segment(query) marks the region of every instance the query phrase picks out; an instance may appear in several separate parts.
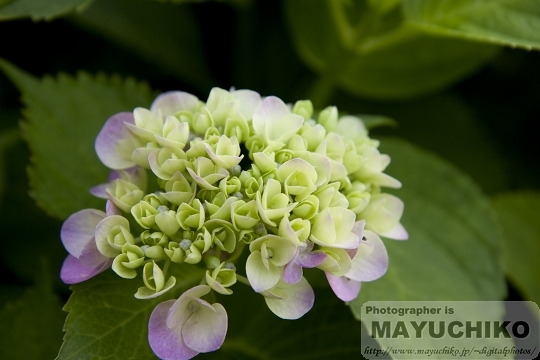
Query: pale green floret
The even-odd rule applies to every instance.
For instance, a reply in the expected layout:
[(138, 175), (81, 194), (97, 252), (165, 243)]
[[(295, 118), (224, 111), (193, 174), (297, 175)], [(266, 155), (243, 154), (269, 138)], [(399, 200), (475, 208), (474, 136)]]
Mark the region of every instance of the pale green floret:
[(145, 257), (144, 251), (137, 246), (126, 243), (122, 248), (122, 253), (117, 256), (114, 260), (112, 265), (112, 269), (120, 276), (124, 278), (130, 279), (135, 278), (137, 274), (135, 269), (143, 265)]
[(277, 178), (284, 186), (285, 193), (290, 196), (295, 196), (295, 201), (301, 201), (303, 200), (317, 189), (315, 184), (317, 181), (317, 172), (313, 166), (306, 161), (301, 159), (293, 159), (281, 165), (277, 171)]
[(269, 179), (264, 187), (262, 194), (262, 196), (258, 192), (256, 199), (259, 213), (261, 220), (271, 226), (276, 226), (275, 220), (277, 220), (289, 214), (298, 203), (290, 203), (289, 198), (286, 194), (282, 193), (281, 183), (278, 181), (273, 179)]
[(202, 202), (198, 199), (194, 199), (191, 204), (185, 203), (181, 204), (177, 210), (176, 219), (182, 229), (186, 230), (195, 229), (200, 229), (204, 223), (205, 219), (205, 211)]
[(200, 231), (204, 231), (205, 240), (209, 233), (211, 239), (211, 243), (216, 246), (223, 251), (230, 253), (234, 252), (237, 243), (235, 230), (234, 231), (231, 223), (227, 221), (217, 219), (215, 220), (210, 220), (206, 222)]
[(180, 122), (176, 117), (172, 116), (167, 116), (166, 120), (163, 127), (163, 133), (160, 135), (154, 135), (156, 142), (160, 145), (164, 147), (172, 147), (180, 149), (183, 149), (188, 142), (189, 138), (189, 124), (184, 122)]
[(351, 211), (345, 208), (339, 207), (330, 207), (321, 211), (317, 216), (312, 219), (311, 236), (308, 238), (315, 243), (323, 246), (350, 249), (354, 249), (358, 247), (360, 240), (356, 234), (352, 232), (353, 227), (356, 220), (356, 215)]
[(246, 230), (251, 229), (258, 223), (260, 219), (258, 213), (258, 207), (256, 201), (253, 200), (246, 203), (246, 202), (242, 200), (238, 200), (231, 205), (231, 220), (236, 230)]
[(130, 231), (129, 221), (122, 216), (116, 215), (106, 217), (97, 224), (95, 232), (95, 241), (99, 252), (106, 257), (113, 258), (120, 254), (125, 243), (135, 244), (135, 240)]
[[(223, 193), (227, 195), (238, 192), (241, 190), (242, 184), (239, 178), (235, 176), (230, 176), (230, 177), (222, 179), (219, 184), (219, 190)], [(238, 172), (239, 176), (240, 172)]]
[(211, 272), (207, 269), (205, 278), (207, 283), (212, 289), (221, 294), (225, 295), (229, 295), (233, 293), (232, 290), (228, 289), (228, 288), (236, 283), (236, 270), (225, 266), (226, 263), (222, 263)]
[(249, 137), (246, 141), (245, 145), (249, 152), (250, 159), (254, 160), (252, 159), (254, 154), (262, 151), (267, 147), (267, 143), (262, 135), (256, 135)]
[(349, 255), (346, 251), (342, 249), (325, 247), (321, 247), (317, 252), (322, 252), (328, 255), (327, 256), (323, 263), (316, 267), (335, 276), (339, 277), (344, 275), (351, 269), (352, 265), (351, 259)]
[(135, 149), (131, 154), (131, 160), (135, 163), (144, 168), (150, 169), (149, 158), (150, 154), (156, 150), (160, 149), (159, 145), (154, 142), (150, 142), (142, 146)]
[(275, 159), (275, 153), (271, 147), (266, 147), (262, 152), (258, 152), (253, 154), (253, 160), (256, 166), (259, 168), (261, 172), (266, 173), (271, 171), (277, 168), (277, 165)]
[(191, 124), (191, 128), (195, 133), (200, 134), (204, 134), (208, 128), (215, 126), (214, 122), (211, 115), (206, 108), (202, 108), (200, 112), (193, 114)]
[(309, 220), (305, 220), (300, 218), (294, 219), (291, 221), (285, 216), (281, 221), (279, 226), (278, 233), (279, 236), (287, 239), (298, 246), (302, 246), (303, 242), (308, 239), (311, 231), (311, 224)]
[(126, 181), (120, 179), (116, 179), (110, 183), (108, 188), (106, 190), (110, 200), (121, 210), (125, 212), (130, 212), (131, 208), (141, 200), (144, 196), (144, 192), (135, 185)]
[(319, 209), (319, 202), (320, 202), (318, 197), (314, 195), (309, 195), (295, 207), (292, 211), (294, 217), (309, 220), (318, 213)]
[(333, 132), (337, 129), (338, 117), (338, 111), (336, 107), (334, 106), (330, 106), (321, 111), (317, 119), (317, 122), (323, 126), (328, 132)]
[(326, 130), (322, 125), (318, 124), (317, 125), (308, 127), (300, 134), (307, 144), (307, 151), (314, 151), (324, 139), (326, 135)]
[(208, 155), (206, 151), (206, 148), (209, 144), (204, 140), (200, 138), (195, 138), (194, 140), (190, 142), (190, 144), (189, 148), (186, 152), (186, 154), (190, 159), (194, 159), (200, 157), (207, 157)]
[[(245, 177), (246, 179), (244, 183), (244, 190), (246, 195), (248, 199), (254, 199), (261, 191), (262, 193), (263, 185), (263, 179), (260, 177)], [(249, 172), (244, 172), (245, 174), (249, 174)]]
[(193, 163), (194, 170), (189, 168), (187, 169), (190, 175), (193, 179), (201, 188), (209, 190), (218, 190), (218, 188), (214, 185), (222, 179), (228, 177), (229, 175), (228, 171), (225, 168), (215, 165), (210, 159), (202, 157), (198, 157)]
[(147, 109), (141, 107), (134, 109), (133, 113), (135, 125), (130, 124), (126, 123), (127, 128), (137, 137), (143, 142), (151, 142), (155, 141), (154, 135), (161, 135), (163, 131), (163, 119), (160, 111), (156, 112), (153, 112)]
[(148, 159), (152, 172), (158, 177), (165, 180), (169, 180), (177, 171), (184, 172), (189, 164), (188, 158), (185, 152), (181, 149), (173, 147), (166, 147), (154, 151), (150, 154)]
[(140, 287), (135, 295), (136, 298), (141, 299), (148, 299), (155, 298), (163, 294), (172, 288), (176, 283), (176, 278), (172, 275), (165, 283), (165, 277), (160, 267), (153, 261), (146, 264), (143, 269), (143, 281), (146, 287)]
[(232, 138), (233, 136), (237, 138), (239, 142), (245, 142), (248, 138), (250, 134), (248, 123), (240, 114), (235, 114), (231, 117), (227, 118), (224, 130), (223, 132), (226, 137)]
[(195, 195), (196, 185), (194, 181), (191, 185), (181, 172), (177, 172), (166, 182), (164, 187), (166, 191), (165, 193), (161, 193), (162, 198), (163, 197), (171, 203), (175, 205), (179, 205), (183, 203), (187, 203), (192, 201)]
[(158, 213), (155, 217), (155, 222), (158, 228), (162, 231), (169, 236), (173, 235), (180, 229), (180, 225), (176, 217), (176, 211), (170, 210), (165, 206), (158, 206)]
[(143, 200), (131, 208), (131, 213), (133, 217), (138, 224), (145, 229), (149, 229), (150, 228), (155, 227), (155, 217), (158, 213), (157, 209), (148, 202)]
[(283, 149), (278, 151), (275, 154), (275, 160), (279, 166), (284, 163), (294, 158), (294, 152), (288, 149)]
[(254, 240), (249, 246), (251, 253), (248, 258), (246, 264), (246, 272), (249, 280), (254, 290), (258, 292), (270, 289), (278, 282), (282, 275), (284, 266), (294, 258), (298, 247), (289, 240), (273, 235), (267, 235)]
[(325, 150), (324, 154), (336, 162), (343, 163), (345, 151), (345, 143), (342, 137), (335, 133), (331, 132), (326, 135), (325, 141), (324, 139)]
[(229, 91), (216, 87), (211, 89), (209, 96), (206, 103), (206, 108), (210, 112), (212, 117), (217, 125), (224, 126), (225, 124), (225, 120), (230, 117), (234, 114), (237, 113), (240, 106), (240, 103)]
[(358, 190), (356, 191), (349, 192), (346, 196), (349, 203), (349, 209), (358, 215), (367, 207), (370, 201), (371, 195), (369, 192), (363, 192)]
[(241, 150), (238, 141), (236, 137), (229, 138), (223, 134), (219, 139), (215, 146), (206, 146), (206, 151), (208, 155), (215, 165), (219, 166), (225, 169), (228, 169), (239, 164), (244, 155), (240, 156)]
[(399, 226), (399, 222), (403, 212), (403, 202), (398, 198), (389, 194), (382, 193), (380, 194), (374, 194), (371, 199), (367, 207), (357, 215), (359, 219), (364, 219), (366, 222), (365, 228), (383, 236), (388, 232), (398, 226)]
[(211, 203), (206, 201), (205, 203), (208, 210), (208, 214), (210, 215), (210, 219), (219, 219), (227, 221), (230, 221), (231, 217), (231, 206), (234, 202), (238, 201), (238, 198), (233, 196), (227, 198), (224, 193), (220, 192), (214, 198)]
[(148, 230), (146, 230), (141, 233), (140, 238), (143, 244), (146, 245), (153, 246), (157, 245), (162, 246), (166, 246), (169, 242), (169, 237), (165, 234), (161, 232), (151, 232)]
[(179, 243), (174, 241), (170, 241), (167, 245), (167, 247), (163, 248), (164, 251), (167, 256), (172, 262), (179, 263), (183, 263), (186, 255), (184, 250), (181, 248)]
[(305, 120), (310, 120), (313, 114), (313, 106), (311, 101), (309, 100), (298, 100), (293, 107), (292, 112), (295, 114), (302, 116)]
[(286, 149), (287, 149), (295, 154), (299, 153), (303, 153), (307, 151), (307, 141), (299, 135), (298, 134), (294, 134), (290, 139), (287, 144)]
[(140, 248), (143, 250), (146, 257), (157, 261), (161, 260), (166, 259), (166, 252), (165, 254), (164, 249), (162, 246), (158, 245), (152, 246), (144, 245)]
[(339, 190), (341, 183), (335, 182), (318, 189), (314, 194), (318, 199), (319, 201), (319, 212), (329, 207), (342, 207), (347, 208), (349, 204), (347, 198)]

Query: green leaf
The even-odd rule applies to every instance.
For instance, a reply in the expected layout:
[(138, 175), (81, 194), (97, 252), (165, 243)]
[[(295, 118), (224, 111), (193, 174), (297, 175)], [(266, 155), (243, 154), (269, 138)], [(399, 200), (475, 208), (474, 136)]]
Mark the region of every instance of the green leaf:
[(463, 0), (443, 1), (421, 0), (403, 0), (404, 13), (408, 23), (428, 32), (436, 34), (468, 39), (520, 48), (540, 50), (540, 3), (536, 0)]
[[(285, 7), (288, 23), (299, 55), (307, 65), (322, 76), (321, 83), (316, 85), (314, 94), (316, 101), (322, 92), (326, 97), (325, 88), (337, 86), (356, 95), (379, 99), (401, 99), (415, 97), (439, 90), (452, 84), (468, 75), (494, 56), (498, 51), (498, 47), (487, 44), (480, 44), (460, 39), (433, 36), (405, 23), (403, 19), (401, 6), (393, 6), (386, 12), (381, 12), (378, 7), (371, 7), (365, 2), (286, 0)], [(318, 101), (317, 106), (323, 106), (325, 101)]]
[(18, 129), (13, 129), (9, 130), (5, 130), (0, 133), (0, 200), (4, 191), (5, 183), (5, 179), (4, 156), (4, 152), (17, 142), (20, 138)]
[(359, 297), (352, 303), (355, 313), (367, 300), (501, 300), (506, 294), (502, 264), (502, 254), (503, 238), (493, 210), (489, 201), (475, 184), (467, 176), (445, 161), (402, 140), (384, 139), (381, 143), (381, 151), (390, 155), (393, 160), (387, 173), (403, 182), (403, 188), (392, 192), (404, 201), (405, 209), (402, 222), (409, 233), (409, 240), (404, 242), (389, 240), (385, 241), (390, 260), (388, 272), (379, 280), (364, 284)]
[(96, 33), (117, 44), (132, 51), (170, 76), (175, 76), (204, 92), (215, 84), (210, 76), (201, 45), (202, 41), (199, 35), (197, 24), (189, 6), (179, 6), (168, 3), (161, 3), (145, 0), (97, 0), (93, 6), (83, 13), (69, 18), (77, 25)]
[[(385, 240), (390, 262), (388, 272), (381, 278), (373, 282), (363, 283), (359, 297), (350, 304), (355, 316), (359, 317), (362, 305), (367, 301), (447, 301), (472, 300), (477, 301), (502, 300), (506, 293), (502, 261), (503, 238), (494, 212), (489, 201), (475, 184), (467, 176), (445, 161), (402, 140), (384, 139), (381, 143), (381, 151), (390, 155), (393, 161), (387, 173), (403, 182), (403, 188), (393, 192), (405, 202), (405, 210), (402, 221), (409, 234), (409, 239), (405, 241)], [(380, 339), (383, 347), (388, 346), (390, 339)], [(422, 339), (418, 346), (427, 345), (430, 339)], [(502, 317), (503, 311), (502, 304), (499, 309)]]
[(498, 195), (493, 198), (493, 204), (500, 218), (505, 236), (505, 259), (508, 275), (525, 297), (540, 304), (540, 289), (538, 285), (540, 278), (540, 266), (538, 260), (540, 256), (540, 192), (524, 192), (507, 193)]
[(234, 295), (219, 298), (219, 302), (223, 304), (228, 313), (229, 325), (227, 336), (223, 345), (217, 352), (197, 355), (197, 359), (253, 359), (268, 360), (272, 359), (295, 360), (362, 359), (360, 342), (361, 330), (361, 324), (351, 317), (348, 308), (328, 289), (317, 289), (314, 306), (308, 313), (298, 320), (283, 320), (274, 315), (267, 307), (263, 297), (244, 286), (240, 284), (234, 287)]
[(103, 74), (92, 76), (83, 72), (79, 73), (75, 79), (62, 73), (57, 78), (45, 77), (40, 80), (17, 68), (6, 61), (0, 60), (0, 67), (19, 89), (26, 107), (24, 111), (26, 122), (21, 125), (32, 152), (31, 165), (28, 171), (33, 195), (37, 201), (38, 205), (51, 215), (60, 218), (65, 218), (74, 212), (83, 208), (104, 206), (102, 200), (95, 198), (89, 194), (89, 188), (107, 181), (108, 171), (99, 161), (94, 150), (94, 139), (109, 116), (121, 111), (129, 111), (138, 106), (149, 106), (153, 96), (148, 86), (131, 78), (123, 80), (118, 76), (109, 77)]
[(16, 302), (7, 304), (0, 312), (0, 355), (1, 359), (52, 359), (57, 355), (62, 336), (62, 326), (65, 316), (61, 309), (60, 301), (52, 291), (49, 269), (42, 267), (38, 274), (34, 285), (28, 289)]
[(139, 300), (133, 297), (139, 287), (144, 286), (140, 276), (135, 280), (129, 280), (121, 278), (110, 269), (103, 273), (89, 280), (71, 287), (73, 293), (63, 309), (69, 312), (64, 328), (66, 332), (58, 360), (107, 358), (114, 359), (156, 359), (148, 344), (148, 321), (151, 313), (157, 304), (178, 296), (184, 291), (198, 284), (204, 275), (203, 269), (193, 266), (171, 266), (176, 271), (173, 275), (178, 275), (176, 288), (155, 299), (149, 300)]
[(59, 0), (53, 1), (31, 0), (12, 0), (0, 1), (0, 21), (5, 20), (10, 20), (30, 17), (33, 21), (42, 20), (52, 20), (52, 19), (74, 11), (81, 11), (88, 6), (94, 0)]

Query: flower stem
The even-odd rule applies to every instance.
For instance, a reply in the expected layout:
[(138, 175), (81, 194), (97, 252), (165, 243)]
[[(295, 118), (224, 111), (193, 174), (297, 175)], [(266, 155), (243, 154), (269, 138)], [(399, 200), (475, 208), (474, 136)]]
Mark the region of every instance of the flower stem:
[(241, 275), (237, 274), (236, 275), (237, 281), (242, 283), (251, 287), (251, 285), (248, 279), (246, 279), (248, 278)]

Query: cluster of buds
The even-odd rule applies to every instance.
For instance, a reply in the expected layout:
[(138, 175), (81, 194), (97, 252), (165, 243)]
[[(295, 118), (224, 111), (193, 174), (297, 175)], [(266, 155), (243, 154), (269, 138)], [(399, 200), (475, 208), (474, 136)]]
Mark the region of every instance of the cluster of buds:
[(200, 285), (187, 290), (176, 300), (165, 301), (156, 307), (149, 321), (149, 343), (160, 358), (188, 359), (200, 353), (216, 350), (222, 345), (227, 329), (227, 313), (221, 304), (212, 304), (201, 298), (212, 291), (229, 296), (235, 283), (244, 283), (263, 296), (270, 310), (282, 319), (297, 319), (310, 310), (314, 301), (313, 290), (303, 275), (303, 268), (318, 268), (324, 272), (333, 291), (342, 301), (351, 301), (359, 294), (361, 282), (375, 280), (387, 272), (388, 258), (381, 236), (396, 239), (407, 239), (407, 233), (400, 223), (404, 205), (397, 197), (381, 192), (381, 187), (400, 187), (401, 183), (383, 172), (391, 159), (378, 151), (379, 142), (370, 138), (361, 120), (353, 116), (340, 117), (335, 107), (328, 107), (315, 116), (311, 101), (298, 101), (292, 107), (273, 95), (263, 98), (255, 91), (213, 88), (206, 103), (185, 92), (167, 92), (157, 97), (149, 109), (137, 108), (131, 113), (119, 113), (108, 119), (96, 140), (95, 147), (100, 160), (112, 170), (109, 182), (90, 189), (93, 195), (107, 199), (105, 212), (92, 209), (79, 211), (67, 219), (62, 227), (61, 238), (69, 254), (63, 265), (61, 276), (64, 282), (71, 284), (86, 280), (110, 267), (119, 276), (128, 279), (142, 276), (144, 285), (134, 294), (137, 299), (156, 298), (176, 287), (177, 278), (166, 273), (176, 264), (188, 264), (205, 269)]

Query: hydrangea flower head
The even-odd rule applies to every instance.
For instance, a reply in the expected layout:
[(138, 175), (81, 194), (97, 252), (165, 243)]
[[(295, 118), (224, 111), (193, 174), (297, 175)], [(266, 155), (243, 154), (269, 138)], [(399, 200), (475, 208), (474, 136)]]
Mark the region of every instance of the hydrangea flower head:
[(298, 319), (311, 309), (315, 299), (313, 290), (304, 276), (304, 269), (318, 269), (324, 272), (333, 291), (342, 301), (351, 301), (358, 295), (362, 282), (373, 281), (384, 275), (388, 267), (388, 255), (380, 236), (403, 240), (409, 236), (400, 222), (404, 203), (395, 196), (382, 192), (382, 187), (400, 187), (401, 183), (383, 172), (391, 159), (378, 151), (379, 142), (371, 139), (360, 118), (340, 115), (335, 107), (329, 107), (316, 114), (310, 101), (305, 99), (290, 106), (275, 96), (262, 97), (252, 90), (228, 90), (213, 88), (205, 103), (189, 93), (173, 91), (160, 94), (148, 109), (140, 108), (110, 116), (95, 141), (96, 152), (103, 164), (112, 170), (108, 182), (91, 188), (92, 195), (108, 199), (106, 212), (88, 209), (74, 214), (64, 222), (61, 238), (69, 253), (60, 275), (67, 284), (81, 282), (109, 268), (121, 277), (131, 279), (141, 275), (144, 285), (133, 295), (140, 300), (157, 298), (168, 292), (177, 292), (184, 283), (169, 272), (179, 263), (204, 269), (200, 284), (183, 292), (178, 299), (163, 302), (154, 309), (149, 322), (149, 342), (156, 355), (164, 359), (190, 359), (198, 354), (216, 350), (223, 344), (227, 330), (227, 313), (221, 304), (213, 302), (216, 296), (234, 296), (234, 285), (243, 283), (262, 296), (271, 312), (284, 319)]

